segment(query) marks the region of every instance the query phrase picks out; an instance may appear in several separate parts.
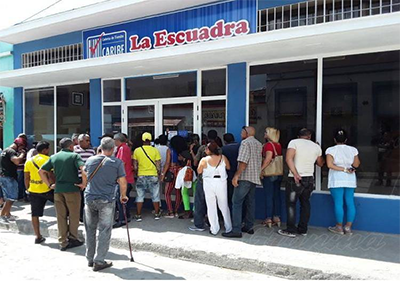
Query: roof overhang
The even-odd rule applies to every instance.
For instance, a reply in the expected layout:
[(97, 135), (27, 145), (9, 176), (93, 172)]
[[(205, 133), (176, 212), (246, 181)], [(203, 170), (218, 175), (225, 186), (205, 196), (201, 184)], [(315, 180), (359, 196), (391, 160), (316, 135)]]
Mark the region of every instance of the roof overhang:
[(22, 23), (0, 31), (0, 41), (12, 44), (17, 44), (81, 30), (127, 21), (170, 12), (210, 3), (217, 2), (217, 0), (191, 0), (189, 1), (175, 0), (162, 1), (158, 0), (115, 0), (113, 1), (107, 1), (60, 13)]
[(281, 61), (288, 61), (306, 57), (335, 56), (357, 54), (365, 51), (400, 50), (400, 39), (397, 35), (400, 28), (400, 18), (397, 13), (377, 16), (296, 28), (260, 33), (203, 43), (187, 45), (100, 58), (16, 70), (0, 73), (0, 85), (11, 87), (34, 87), (63, 84), (92, 79), (136, 76), (196, 69), (218, 67), (240, 62)]

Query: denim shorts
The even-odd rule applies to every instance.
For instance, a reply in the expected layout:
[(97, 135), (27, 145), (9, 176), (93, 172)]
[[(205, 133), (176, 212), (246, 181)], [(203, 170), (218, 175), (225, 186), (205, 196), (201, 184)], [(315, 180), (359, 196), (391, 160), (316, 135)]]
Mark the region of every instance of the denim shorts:
[(136, 183), (136, 187), (137, 193), (136, 202), (139, 203), (145, 202), (144, 201), (146, 190), (147, 190), (151, 193), (152, 202), (160, 202), (160, 191), (158, 177), (156, 176), (139, 176)]
[(0, 177), (0, 186), (2, 190), (4, 200), (7, 201), (17, 201), (18, 199), (18, 183), (14, 178), (8, 177)]

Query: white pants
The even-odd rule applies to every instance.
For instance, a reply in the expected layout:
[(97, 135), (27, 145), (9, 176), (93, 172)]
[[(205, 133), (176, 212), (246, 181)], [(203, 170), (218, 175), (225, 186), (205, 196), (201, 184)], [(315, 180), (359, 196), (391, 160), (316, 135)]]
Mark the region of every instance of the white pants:
[(224, 180), (216, 178), (203, 178), (203, 185), (207, 207), (207, 213), (208, 217), (211, 227), (210, 229), (212, 234), (216, 235), (220, 229), (218, 215), (217, 204), (223, 216), (225, 229), (226, 232), (230, 232), (232, 229), (232, 225), (229, 207), (228, 203), (227, 180)]

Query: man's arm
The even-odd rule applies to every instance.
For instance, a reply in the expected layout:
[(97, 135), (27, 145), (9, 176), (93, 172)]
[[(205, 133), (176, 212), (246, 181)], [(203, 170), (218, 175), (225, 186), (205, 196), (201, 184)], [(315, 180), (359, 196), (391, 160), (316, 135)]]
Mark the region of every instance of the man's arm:
[(117, 181), (120, 187), (120, 194), (121, 194), (120, 198), (120, 202), (123, 204), (127, 203), (129, 199), (127, 196), (127, 182), (125, 177), (119, 177)]
[(39, 171), (39, 175), (41, 179), (49, 188), (54, 189), (55, 189), (55, 184), (50, 183), (48, 175), (49, 175), (49, 172), (45, 170), (41, 169)]
[(25, 187), (27, 191), (29, 189), (30, 181), (30, 173), (28, 172), (24, 172), (24, 177)]
[(321, 156), (319, 156), (316, 161), (317, 166), (322, 167), (323, 167), (323, 166), (325, 163), (325, 159)]
[(232, 183), (234, 187), (236, 187), (240, 184), (238, 184), (238, 181), (240, 177), (240, 176), (242, 173), (247, 167), (247, 163), (246, 163), (239, 161), (238, 164), (239, 162), (238, 168), (235, 174), (233, 180), (232, 178)]
[(135, 158), (133, 161), (133, 167), (135, 175), (138, 175), (138, 162)]
[(301, 180), (301, 176), (299, 175), (294, 163), (294, 159), (296, 152), (296, 150), (292, 148), (288, 148), (287, 152), (286, 153), (286, 162), (290, 170), (294, 176), (294, 179), (296, 183), (299, 183)]
[(22, 152), (18, 157), (16, 156), (11, 157), (11, 161), (16, 165), (18, 165), (22, 163), (25, 157), (26, 153), (24, 152)]
[(157, 171), (157, 174), (160, 175), (161, 173), (161, 161), (160, 160), (156, 160), (155, 162)]
[(84, 166), (80, 166), (79, 168), (81, 172), (82, 178), (82, 182), (79, 184), (75, 184), (75, 186), (79, 187), (82, 191), (86, 188), (87, 184), (87, 173)]

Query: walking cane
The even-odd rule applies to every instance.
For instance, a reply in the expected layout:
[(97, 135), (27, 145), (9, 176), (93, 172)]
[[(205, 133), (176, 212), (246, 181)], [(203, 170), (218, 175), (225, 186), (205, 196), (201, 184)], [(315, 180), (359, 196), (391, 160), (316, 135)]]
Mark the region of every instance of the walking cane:
[(122, 203), (124, 216), (127, 230), (128, 242), (129, 243), (130, 255), (131, 258), (130, 259), (131, 262), (134, 262), (134, 259), (132, 253), (132, 246), (131, 246), (129, 230), (127, 218), (126, 209), (126, 203)]

